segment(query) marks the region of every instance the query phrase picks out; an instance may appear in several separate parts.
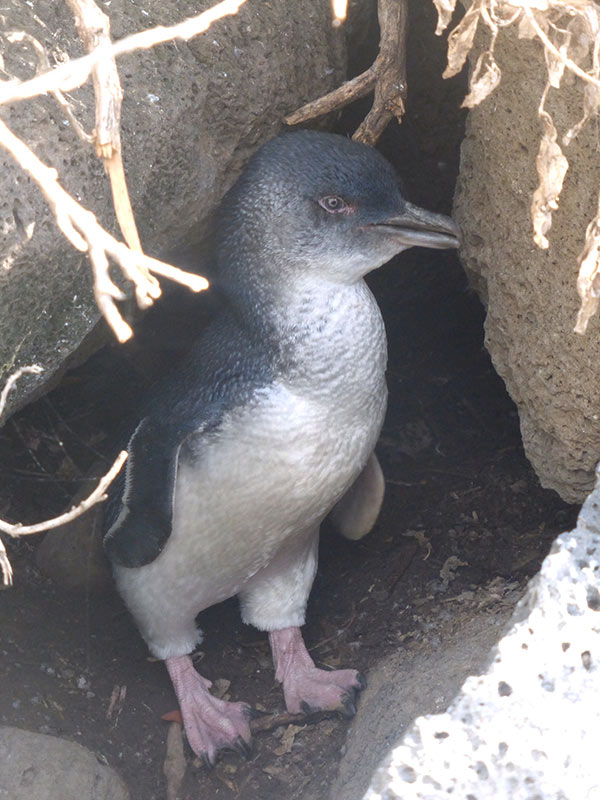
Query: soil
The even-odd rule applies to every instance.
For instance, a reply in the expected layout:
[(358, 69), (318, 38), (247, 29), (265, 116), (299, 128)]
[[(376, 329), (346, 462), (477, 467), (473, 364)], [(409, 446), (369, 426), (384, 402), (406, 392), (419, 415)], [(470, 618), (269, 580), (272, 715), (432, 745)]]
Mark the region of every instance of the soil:
[[(576, 509), (541, 487), (523, 454), (516, 411), (483, 346), (484, 309), (467, 285), (455, 254), (411, 250), (369, 279), (386, 319), (389, 339), (389, 411), (378, 449), (388, 486), (383, 511), (374, 531), (359, 543), (342, 540), (324, 525), (319, 572), (311, 595), (305, 639), (318, 665), (356, 667), (368, 678), (384, 658), (401, 650), (410, 662), (427, 647), (433, 653), (447, 632), (460, 633), (473, 609), (455, 599), (487, 593), (485, 612), (491, 627), (513, 607), (528, 578), (536, 572), (554, 537), (574, 524)], [(8, 542), (16, 577), (15, 587), (2, 593), (0, 605), (2, 688), (0, 722), (77, 740), (119, 771), (135, 800), (161, 800), (168, 795), (163, 770), (169, 724), (160, 717), (175, 708), (175, 698), (164, 666), (152, 660), (116, 592), (68, 594), (38, 573), (33, 561), (34, 540)], [(211, 298), (194, 299), (193, 320), (185, 314), (192, 301), (175, 291), (162, 310), (146, 318), (134, 343), (125, 348), (107, 347), (67, 377), (54, 392), (14, 417), (0, 432), (0, 517), (11, 520), (36, 521), (64, 510), (94, 462), (111, 454), (119, 424), (145, 387), (213, 311)], [(226, 753), (210, 772), (186, 750), (188, 764), (180, 798), (326, 800), (336, 776), (349, 724), (335, 716), (295, 730), (284, 724), (255, 737), (253, 756), (246, 762)], [(387, 155), (409, 154), (398, 167), (404, 175), (411, 200), (438, 210), (449, 212), (461, 134), (460, 85), (436, 83), (421, 91), (425, 62), (440, 75), (441, 60), (423, 40), (412, 49), (413, 98), (403, 130), (388, 134), (381, 146)], [(266, 636), (242, 624), (235, 599), (205, 611), (199, 620), (206, 639), (196, 656), (199, 669), (212, 680), (227, 679), (220, 690), (270, 713), (284, 711), (281, 691), (274, 681)], [(351, 114), (341, 124), (352, 126)]]

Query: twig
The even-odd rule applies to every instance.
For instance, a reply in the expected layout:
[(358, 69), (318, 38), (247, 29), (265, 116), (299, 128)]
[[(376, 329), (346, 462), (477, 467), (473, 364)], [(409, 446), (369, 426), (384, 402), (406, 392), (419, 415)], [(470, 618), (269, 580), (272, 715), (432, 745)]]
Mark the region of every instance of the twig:
[(133, 250), (117, 240), (98, 223), (94, 214), (82, 206), (59, 185), (57, 171), (48, 167), (0, 120), (0, 144), (6, 148), (20, 165), (36, 182), (44, 194), (56, 217), (57, 225), (77, 250), (89, 252), (94, 274), (94, 293), (100, 310), (120, 341), (125, 341), (132, 336), (132, 329), (122, 318), (114, 301), (124, 299), (125, 295), (112, 281), (109, 274), (109, 255), (118, 263), (126, 277), (134, 283), (137, 301), (140, 307), (148, 307), (161, 293), (160, 287), (151, 275), (147, 280), (146, 270), (182, 284), (196, 292), (207, 288), (208, 282), (203, 277), (189, 273)]
[[(127, 451), (121, 451), (119, 455), (108, 472), (101, 478), (95, 490), (86, 498), (68, 511), (59, 516), (36, 524), (28, 525), (17, 523), (12, 524), (0, 519), (0, 531), (14, 538), (18, 538), (22, 536), (40, 533), (63, 525), (76, 519), (94, 505), (106, 499), (105, 492), (120, 470), (128, 456)], [(12, 586), (12, 569), (3, 544), (0, 539), (0, 566), (2, 569), (4, 586)]]
[[(105, 51), (105, 55), (94, 67), (92, 73), (96, 102), (94, 139), (97, 157), (102, 158), (110, 180), (114, 207), (118, 222), (126, 242), (131, 249), (142, 253), (142, 248), (127, 187), (123, 163), (120, 130), (121, 109), (123, 94), (114, 55), (110, 52), (111, 42), (109, 17), (99, 9), (94, 0), (65, 0), (74, 14), (77, 30), (89, 53), (97, 49)], [(148, 281), (155, 281), (144, 267), (139, 267), (146, 272), (145, 276)]]
[(282, 726), (286, 726), (290, 724), (315, 724), (325, 719), (336, 716), (336, 712), (331, 710), (309, 712), (309, 714), (284, 712), (277, 714), (262, 715), (250, 721), (250, 727), (252, 734), (260, 733), (272, 730)]
[(332, 92), (307, 104), (284, 119), (288, 125), (296, 125), (330, 112), (338, 110), (350, 103), (374, 91), (374, 98), (372, 108), (354, 134), (352, 139), (373, 145), (394, 116), (401, 122), (405, 109), (404, 103), (407, 91), (406, 68), (406, 38), (408, 19), (406, 0), (378, 0), (378, 12), (381, 35), (379, 53), (373, 65), (363, 73)]
[(128, 456), (127, 451), (121, 451), (110, 469), (100, 480), (93, 492), (76, 506), (57, 517), (30, 525), (24, 525), (20, 523), (9, 523), (0, 519), (0, 530), (10, 536), (16, 538), (27, 535), (35, 534), (59, 527), (74, 520), (94, 505), (106, 499), (105, 492), (120, 470)]
[(3, 580), (3, 584), (5, 587), (9, 587), (13, 585), (13, 577), (14, 575), (12, 567), (5, 548), (4, 542), (0, 538), (0, 568), (2, 572)]
[(106, 47), (59, 66), (44, 74), (25, 81), (12, 80), (4, 82), (0, 89), (0, 104), (11, 103), (57, 90), (69, 91), (82, 85), (88, 78), (97, 63), (108, 55), (115, 57), (142, 49), (148, 49), (158, 44), (178, 39), (186, 41), (209, 29), (214, 22), (226, 16), (235, 14), (247, 0), (224, 0), (209, 9), (174, 26), (159, 26), (130, 35)]
[[(0, 531), (16, 538), (25, 535), (39, 533), (49, 529), (58, 527), (78, 517), (95, 504), (106, 499), (105, 491), (118, 473), (127, 458), (127, 452), (122, 450), (111, 468), (100, 480), (95, 490), (86, 498), (76, 506), (58, 517), (43, 522), (25, 526), (20, 523), (9, 523), (0, 519)], [(0, 420), (4, 411), (8, 397), (16, 382), (24, 374), (30, 373), (37, 374), (43, 371), (39, 365), (23, 366), (13, 373), (8, 379), (0, 395)], [(13, 581), (13, 571), (4, 544), (0, 538), (0, 568), (2, 572), (4, 586), (11, 586)]]
[(24, 374), (40, 374), (44, 369), (38, 365), (23, 366), (10, 375), (0, 395), (0, 420), (1, 422), (6, 405), (8, 397), (18, 379)]
[[(36, 72), (38, 75), (51, 70), (50, 63), (45, 49), (39, 41), (32, 35), (23, 31), (12, 31), (4, 34), (8, 42), (12, 43), (26, 41), (35, 49), (38, 60), (38, 68)], [(89, 144), (94, 142), (93, 136), (87, 133), (77, 118), (73, 111), (71, 104), (65, 97), (61, 91), (57, 89), (52, 92), (72, 127), (78, 136), (84, 141)]]

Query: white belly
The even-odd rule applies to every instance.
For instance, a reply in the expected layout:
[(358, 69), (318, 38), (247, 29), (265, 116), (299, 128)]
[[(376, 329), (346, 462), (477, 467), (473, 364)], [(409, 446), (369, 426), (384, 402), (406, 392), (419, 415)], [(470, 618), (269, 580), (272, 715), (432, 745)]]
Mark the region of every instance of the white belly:
[(246, 581), (269, 562), (288, 538), (300, 535), (320, 522), (358, 475), (375, 445), (385, 409), (385, 392), (380, 394), (362, 422), (349, 426), (336, 419), (335, 409), (327, 409), (317, 401), (303, 400), (279, 384), (260, 393), (257, 403), (243, 410), (233, 409), (220, 428), (200, 450), (196, 465), (180, 463), (176, 483), (173, 530), (164, 550), (154, 562), (135, 571), (145, 580), (151, 580), (154, 592), (164, 582), (161, 591), (174, 592), (191, 600), (197, 613), (204, 608), (238, 593)]

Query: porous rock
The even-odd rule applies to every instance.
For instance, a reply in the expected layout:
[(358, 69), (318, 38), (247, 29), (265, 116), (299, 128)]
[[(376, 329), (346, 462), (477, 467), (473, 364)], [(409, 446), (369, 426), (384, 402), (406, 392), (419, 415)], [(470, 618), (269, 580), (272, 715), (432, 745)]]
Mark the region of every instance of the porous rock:
[(99, 762), (95, 755), (80, 745), (57, 737), (27, 731), (3, 725), (0, 729), (0, 797), (4, 800), (129, 800), (129, 793), (117, 773), (110, 767)]
[(600, 667), (600, 472), (596, 487), (582, 508), (576, 529), (559, 536), (516, 609), (510, 629), (499, 642), (490, 667), (485, 674), (469, 677), (446, 713), (418, 717), (399, 744), (391, 751), (375, 774), (364, 800), (436, 800), (450, 796), (474, 800), (531, 800), (535, 798), (591, 798), (600, 796), (600, 780), (596, 744), (600, 731), (599, 677)]
[[(254, 150), (281, 129), (284, 115), (338, 85), (345, 69), (344, 32), (332, 27), (329, 3), (275, 1), (246, 3), (237, 14), (218, 21), (207, 33), (187, 42), (177, 41), (117, 59), (124, 95), (122, 123), (123, 155), (133, 207), (146, 252), (160, 257), (198, 237), (202, 224)], [(44, 367), (44, 374), (23, 376), (9, 398), (8, 412), (14, 411), (36, 395), (63, 366), (100, 319), (93, 297), (89, 260), (64, 238), (38, 189), (5, 151), (0, 157), (0, 386), (18, 366), (36, 363)], [(62, 184), (120, 238), (114, 218), (110, 187), (92, 147), (79, 141), (53, 97), (39, 97), (2, 108), (3, 121), (48, 165), (57, 168)], [(84, 54), (67, 4), (41, 0), (34, 4), (8, 0), (2, 5), (3, 30), (24, 30), (45, 48), (51, 62)], [(147, 0), (143, 3), (114, 0), (102, 8), (110, 15), (113, 39), (156, 25), (171, 25), (214, 5), (211, 0)], [(11, 43), (3, 40), (3, 70), (21, 80), (33, 76), (38, 68), (37, 54), (29, 42)], [(74, 112), (89, 132), (94, 126), (94, 93), (90, 83), (72, 93)]]
[(495, 645), (510, 614), (505, 608), (491, 616), (489, 612), (481, 609), (485, 588), (473, 601), (459, 604), (450, 631), (443, 623), (438, 627), (433, 623), (422, 644), (408, 651), (402, 644), (396, 652), (382, 660), (374, 670), (369, 671), (367, 688), (361, 695), (359, 709), (350, 729), (336, 782), (331, 791), (330, 800), (360, 800), (369, 786), (370, 779), (379, 764), (417, 716), (444, 710), (456, 695), (465, 679), (475, 671), (486, 669), (489, 662), (491, 648)]
[[(593, 317), (584, 337), (573, 332), (579, 304), (576, 286), (579, 253), (583, 250), (586, 227), (595, 215), (600, 177), (596, 124), (590, 123), (569, 146), (562, 149), (570, 162), (558, 208), (554, 213), (546, 251), (534, 245), (530, 209), (532, 195), (538, 184), (536, 161), (542, 130), (537, 110), (547, 77), (542, 46), (537, 42), (518, 39), (514, 27), (500, 31), (495, 52), (502, 74), (500, 85), (487, 99), (468, 113), (454, 213), (463, 233), (461, 259), (487, 309), (486, 346), (498, 371), (517, 405), (525, 451), (544, 487), (555, 489), (567, 502), (582, 502), (594, 485), (594, 467), (600, 456), (600, 383), (597, 379), (597, 367), (600, 357), (600, 316)], [(566, 72), (561, 90), (551, 90), (547, 104), (559, 133), (558, 141), (581, 117), (583, 90)], [(471, 56), (472, 66), (487, 43), (482, 40)]]

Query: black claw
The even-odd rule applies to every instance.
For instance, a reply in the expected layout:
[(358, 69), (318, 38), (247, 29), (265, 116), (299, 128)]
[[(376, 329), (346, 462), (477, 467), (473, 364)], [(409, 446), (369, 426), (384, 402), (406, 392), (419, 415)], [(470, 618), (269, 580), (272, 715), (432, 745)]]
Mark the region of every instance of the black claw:
[(343, 710), (341, 710), (341, 713), (344, 718), (349, 719), (355, 716), (356, 712), (356, 706), (354, 702), (353, 698), (349, 698), (343, 702)]
[(251, 757), (252, 753), (252, 744), (243, 739), (240, 735), (235, 741), (232, 748), (234, 750), (245, 760), (247, 760)]
[(301, 701), (300, 706), (301, 710), (303, 713), (308, 715), (312, 713), (313, 709), (311, 707), (306, 701)]
[(210, 770), (214, 769), (216, 762), (216, 756), (210, 756), (208, 752), (202, 752), (202, 760), (206, 768)]
[(366, 679), (362, 673), (358, 672), (357, 675), (356, 680), (358, 684), (358, 688), (360, 692), (361, 691), (367, 688), (367, 683)]

